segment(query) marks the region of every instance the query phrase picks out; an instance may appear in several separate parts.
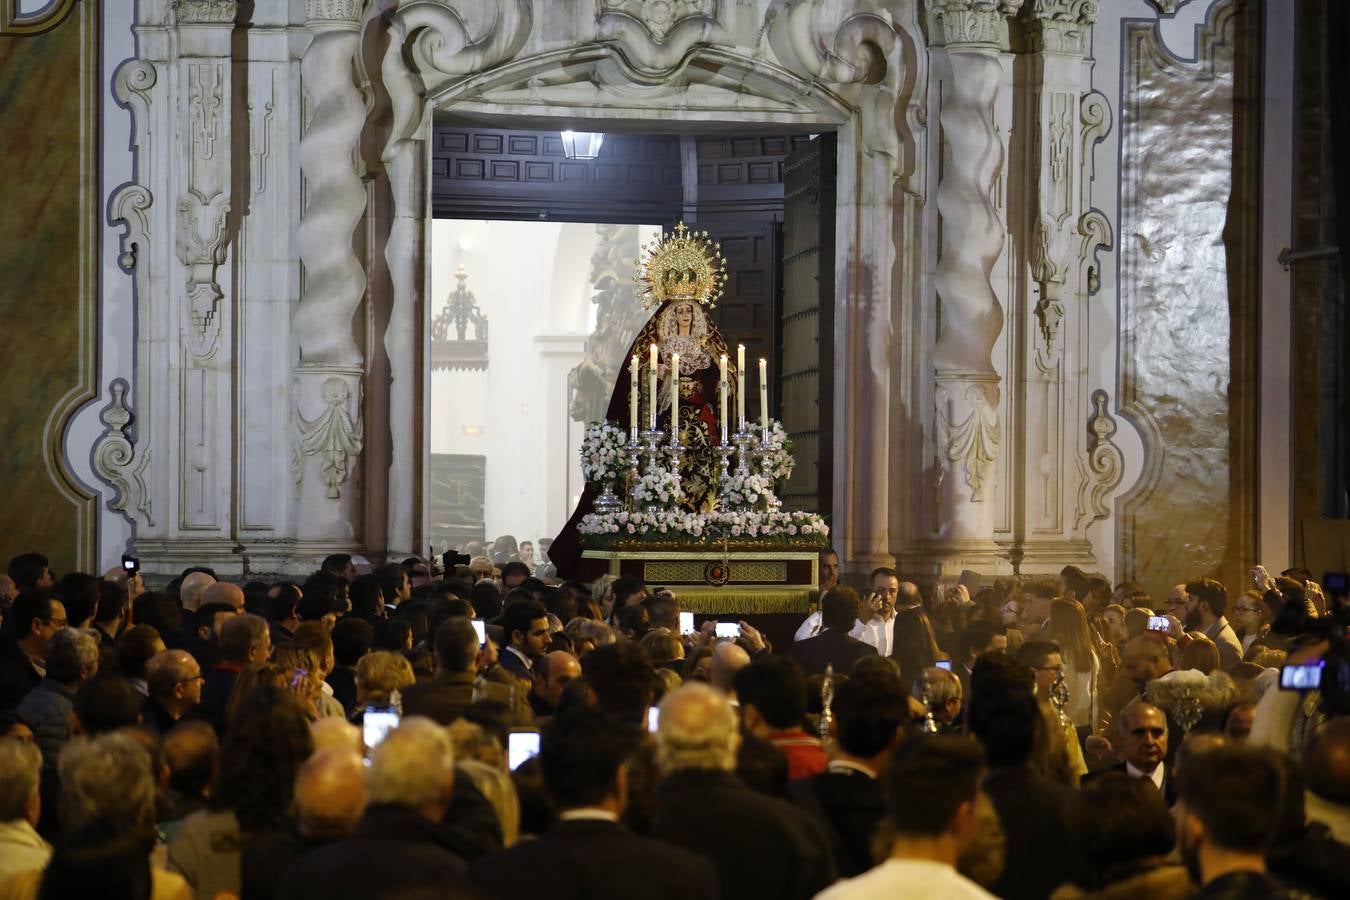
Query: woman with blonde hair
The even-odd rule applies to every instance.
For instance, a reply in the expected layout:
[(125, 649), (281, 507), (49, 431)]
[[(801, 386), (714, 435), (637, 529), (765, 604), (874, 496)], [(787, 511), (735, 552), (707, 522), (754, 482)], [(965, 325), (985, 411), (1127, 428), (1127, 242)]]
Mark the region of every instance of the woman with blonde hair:
[(390, 651), (375, 651), (361, 658), (357, 665), (356, 686), (358, 717), (367, 706), (392, 706), (393, 694), (415, 683), (415, 676), (410, 663), (402, 654)]
[(1070, 700), (1064, 711), (1077, 730), (1095, 728), (1098, 712), (1097, 694), (1100, 671), (1100, 661), (1094, 649), (1083, 605), (1076, 600), (1057, 599), (1052, 602), (1050, 617), (1040, 637), (1058, 644), (1061, 649), (1061, 657), (1064, 667), (1063, 677), (1069, 690)]
[(1217, 645), (1205, 635), (1199, 632), (1189, 632), (1186, 636), (1190, 639), (1182, 651), (1178, 661), (1177, 670), (1195, 669), (1205, 675), (1209, 675), (1219, 668), (1220, 660)]

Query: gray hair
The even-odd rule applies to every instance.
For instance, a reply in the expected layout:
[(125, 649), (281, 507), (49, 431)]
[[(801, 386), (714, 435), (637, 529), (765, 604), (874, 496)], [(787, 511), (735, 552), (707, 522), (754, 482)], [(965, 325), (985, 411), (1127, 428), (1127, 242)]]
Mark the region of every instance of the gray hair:
[(75, 737), (60, 752), (58, 764), (61, 786), (61, 820), (64, 828), (77, 829), (96, 820), (105, 820), (120, 828), (136, 828), (152, 822), (155, 791), (149, 754), (133, 737), (114, 732), (91, 738)]
[(934, 710), (940, 708), (952, 699), (961, 700), (963, 696), (961, 681), (953, 672), (935, 667), (925, 669), (923, 674), (915, 680), (911, 694), (915, 699), (922, 699), (924, 692), (924, 681), (926, 676), (928, 698)]
[(222, 659), (235, 662), (241, 662), (247, 659), (253, 648), (261, 645), (268, 634), (268, 624), (262, 617), (251, 614), (228, 617), (221, 627), (218, 639), (219, 648)]
[(408, 807), (417, 807), (446, 798), (453, 783), (455, 760), (453, 745), (445, 729), (425, 717), (414, 716), (403, 720), (370, 754), (370, 768), (368, 774), (369, 802), (373, 804), (393, 804)]
[(656, 739), (658, 764), (665, 773), (689, 769), (734, 770), (740, 741), (736, 714), (725, 695), (704, 684), (691, 682), (668, 694), (661, 703)]
[(27, 804), (32, 795), (38, 792), (42, 757), (41, 752), (35, 743), (9, 737), (0, 738), (0, 772), (5, 773), (0, 779), (0, 822), (25, 819)]
[(52, 635), (47, 644), (45, 661), (48, 676), (62, 684), (68, 684), (80, 678), (82, 673), (91, 676), (97, 671), (99, 660), (99, 645), (96, 636), (90, 630), (67, 627), (59, 630)]

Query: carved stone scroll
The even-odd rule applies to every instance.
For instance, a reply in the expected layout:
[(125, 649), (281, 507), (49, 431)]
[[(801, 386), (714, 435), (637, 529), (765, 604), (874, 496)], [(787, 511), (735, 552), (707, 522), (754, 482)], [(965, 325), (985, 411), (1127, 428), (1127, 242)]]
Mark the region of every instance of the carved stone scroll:
[(1108, 411), (1108, 393), (1098, 388), (1091, 395), (1093, 409), (1087, 420), (1088, 441), (1086, 449), (1085, 466), (1078, 496), (1076, 527), (1083, 528), (1092, 521), (1108, 518), (1110, 514), (1109, 495), (1120, 482), (1124, 469), (1123, 455), (1112, 439), (1117, 430), (1117, 423)]
[(126, 430), (134, 418), (127, 404), (129, 386), (124, 379), (116, 378), (110, 385), (111, 399), (99, 416), (107, 429), (95, 444), (93, 456), (94, 470), (103, 480), (117, 489), (117, 496), (107, 504), (109, 508), (122, 513), (131, 521), (154, 526), (150, 498), (143, 479), (143, 473), (149, 461), (149, 450), (138, 454)]

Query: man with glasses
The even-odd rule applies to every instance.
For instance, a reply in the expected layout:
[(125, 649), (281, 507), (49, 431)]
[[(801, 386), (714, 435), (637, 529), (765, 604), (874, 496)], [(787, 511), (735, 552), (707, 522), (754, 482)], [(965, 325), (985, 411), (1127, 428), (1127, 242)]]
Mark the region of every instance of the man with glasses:
[(67, 625), (66, 611), (62, 602), (52, 597), (51, 592), (43, 587), (23, 591), (10, 610), (13, 640), (0, 653), (0, 709), (12, 709), (47, 675), (45, 662), (47, 643), (54, 634)]
[(147, 665), (147, 682), (149, 693), (143, 712), (143, 725), (163, 735), (167, 733), (177, 722), (200, 705), (204, 678), (199, 665), (193, 656), (182, 650), (165, 650), (151, 658)]

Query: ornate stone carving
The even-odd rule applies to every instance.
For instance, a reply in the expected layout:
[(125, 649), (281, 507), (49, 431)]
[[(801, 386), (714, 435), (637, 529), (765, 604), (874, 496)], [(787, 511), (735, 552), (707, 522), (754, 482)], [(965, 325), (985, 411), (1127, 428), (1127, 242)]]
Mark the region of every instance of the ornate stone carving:
[(638, 22), (646, 28), (654, 41), (661, 43), (675, 26), (689, 19), (701, 19), (715, 22), (717, 18), (718, 0), (599, 0), (599, 14), (602, 20), (606, 16), (625, 16)]
[[(432, 320), (430, 328), (432, 344), (431, 366), (433, 370), (443, 369), (486, 370), (488, 366), (488, 320), (478, 307), (474, 294), (467, 287), (467, 273), (461, 264), (456, 272), (457, 288), (449, 295), (445, 306)], [(468, 339), (467, 332), (471, 324), (473, 329), (473, 337)], [(453, 338), (450, 334), (452, 327), (456, 333)]]
[(1007, 18), (1016, 14), (1023, 4), (1023, 0), (928, 0), (932, 43), (949, 47), (968, 45), (981, 45), (1006, 48), (1008, 43)]
[[(439, 0), (404, 7), (396, 13), (390, 25), (391, 42), (385, 56), (384, 69), (386, 77), (394, 66), (406, 73), (406, 67), (401, 59), (396, 62), (389, 57), (408, 52), (424, 89), (432, 89), (453, 78), (495, 67), (515, 58), (528, 39), (533, 27), (533, 0), (477, 0), (480, 7), (487, 6), (488, 10), (476, 35), (470, 35), (468, 27), (458, 12)], [(392, 101), (396, 92), (407, 87), (396, 83), (388, 86)], [(405, 137), (405, 131), (395, 128), (394, 139)]]
[(119, 267), (129, 274), (137, 269), (140, 254), (149, 249), (150, 219), (148, 213), (154, 204), (151, 192), (142, 185), (132, 183), (120, 186), (111, 196), (109, 202), (109, 222), (114, 225), (123, 224), (126, 230), (121, 239), (121, 250), (117, 260)]
[(768, 20), (767, 35), (775, 54), (785, 67), (805, 78), (833, 84), (872, 83), (881, 81), (886, 68), (886, 57), (897, 41), (897, 30), (888, 17), (875, 12), (858, 11), (843, 19), (831, 35), (823, 33), (819, 29), (821, 0), (803, 0), (773, 14)]
[(201, 63), (188, 67), (188, 103), (190, 127), (193, 144), (193, 156), (194, 170), (198, 161), (210, 160), (214, 157), (215, 145), (219, 135), (219, 118), (223, 104), (222, 69), (215, 63)]
[(99, 416), (107, 429), (95, 444), (93, 455), (93, 467), (98, 476), (117, 490), (117, 495), (108, 504), (108, 508), (123, 513), (134, 525), (138, 520), (150, 526), (154, 525), (151, 509), (151, 502), (142, 476), (149, 459), (149, 450), (138, 454), (126, 430), (134, 418), (126, 402), (129, 386), (123, 378), (116, 378), (110, 384), (111, 399)]
[(358, 404), (355, 416), (347, 409), (352, 391), (340, 377), (330, 377), (322, 383), (321, 395), (326, 408), (313, 420), (307, 420), (297, 406), (298, 437), (295, 447), (296, 459), (292, 462), (297, 484), (303, 480), (303, 456), (319, 456), (321, 465), (320, 472), (329, 499), (341, 499), (341, 489), (348, 479), (349, 465), (359, 457), (363, 449), (362, 426)]
[(1120, 482), (1124, 468), (1123, 454), (1112, 440), (1118, 425), (1108, 411), (1108, 393), (1098, 388), (1091, 395), (1093, 410), (1087, 421), (1088, 440), (1085, 471), (1080, 486), (1077, 509), (1077, 527), (1082, 528), (1091, 521), (1107, 518), (1111, 514), (1106, 498)]
[(1092, 294), (1098, 291), (1100, 266), (1097, 260), (1097, 253), (1102, 249), (1109, 249), (1113, 243), (1112, 227), (1104, 214), (1097, 210), (1089, 210), (1080, 219), (1077, 226), (1077, 233), (1082, 237), (1078, 256), (1081, 269), (1085, 269), (1083, 276), (1086, 293)]
[(366, 0), (305, 0), (305, 18), (311, 28), (320, 23), (327, 27), (333, 27), (341, 25), (358, 25), (362, 17)]
[(173, 0), (178, 24), (233, 25), (237, 12), (237, 0)]
[(625, 62), (634, 70), (649, 78), (662, 78), (680, 65), (697, 45), (718, 44), (735, 44), (734, 39), (720, 19), (718, 0), (603, 0), (597, 18), (601, 38), (616, 41), (623, 49)]
[(1054, 260), (1051, 250), (1051, 227), (1044, 221), (1039, 221), (1036, 226), (1034, 238), (1029, 249), (1029, 260), (1033, 279), (1038, 283), (1040, 295), (1034, 309), (1045, 351), (1049, 352), (1053, 350), (1064, 312), (1058, 292), (1050, 289), (1050, 285), (1064, 282), (1065, 269)]
[(1033, 0), (1023, 11), (1030, 48), (1035, 52), (1058, 53), (1080, 56), (1090, 55), (1091, 25), (1096, 22), (1100, 0)]
[(964, 469), (964, 482), (970, 490), (970, 502), (984, 503), (1001, 441), (1001, 428), (997, 409), (998, 395), (996, 386), (981, 383), (968, 383), (961, 392), (958, 384), (955, 397), (941, 384), (935, 391), (939, 481), (946, 481), (947, 463), (961, 463)]
[(1148, 0), (1162, 15), (1173, 15), (1190, 0)]
[(193, 188), (178, 201), (175, 235), (177, 255), (188, 271), (186, 293), (190, 318), (189, 345), (196, 356), (207, 357), (212, 353), (220, 325), (217, 315), (218, 305), (223, 293), (216, 279), (216, 268), (225, 260), (227, 219), (230, 208), (229, 196), (223, 192), (205, 198)]
[(248, 100), (247, 109), (250, 121), (249, 149), (251, 165), (250, 173), (253, 193), (255, 196), (265, 192), (267, 185), (267, 169), (272, 151), (272, 136), (276, 95), (276, 72), (272, 71), (268, 83), (269, 89), (260, 111), (252, 97)]
[(154, 66), (140, 59), (130, 59), (119, 65), (113, 77), (113, 93), (120, 104), (128, 108), (132, 112), (133, 128), (132, 144), (143, 154), (148, 147), (149, 140), (151, 94), (157, 82), (157, 75)]
[(1106, 97), (1098, 91), (1090, 91), (1082, 96), (1080, 102), (1080, 121), (1081, 125), (1079, 158), (1080, 162), (1080, 198), (1081, 208), (1088, 209), (1092, 206), (1091, 193), (1092, 183), (1095, 178), (1095, 165), (1093, 148), (1104, 139), (1111, 129), (1111, 114), (1109, 104)]

